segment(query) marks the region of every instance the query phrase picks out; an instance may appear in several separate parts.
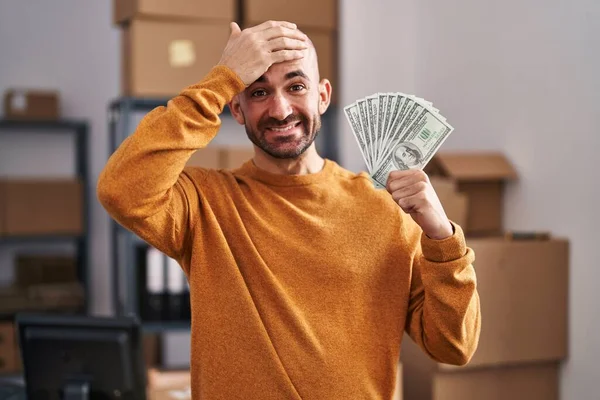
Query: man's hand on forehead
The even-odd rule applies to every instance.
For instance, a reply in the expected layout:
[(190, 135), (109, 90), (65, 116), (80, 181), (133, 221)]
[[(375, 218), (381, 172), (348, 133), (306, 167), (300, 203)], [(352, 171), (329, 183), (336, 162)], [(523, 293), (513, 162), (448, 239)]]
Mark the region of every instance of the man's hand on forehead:
[(295, 24), (283, 21), (269, 21), (241, 31), (236, 22), (231, 23), (231, 34), (218, 65), (224, 65), (228, 67), (239, 76), (246, 86), (250, 85), (265, 73), (271, 65), (282, 62), (302, 59), (309, 54), (309, 48), (314, 54), (314, 48), (306, 35), (298, 29)]

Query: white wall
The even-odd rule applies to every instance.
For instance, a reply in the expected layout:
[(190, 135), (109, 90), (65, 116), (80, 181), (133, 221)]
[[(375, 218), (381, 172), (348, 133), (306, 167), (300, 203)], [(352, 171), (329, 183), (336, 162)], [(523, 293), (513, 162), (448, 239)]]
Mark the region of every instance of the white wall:
[(595, 392), (600, 372), (596, 366), (596, 359), (600, 353), (600, 341), (592, 333), (600, 329), (596, 284), (600, 279), (594, 243), (600, 219), (597, 207), (600, 202), (599, 180), (592, 161), (600, 144), (597, 121), (600, 114), (600, 50), (598, 46), (600, 3), (589, 1), (566, 2), (541, 0), (523, 0), (493, 3), (464, 0), (456, 2), (420, 2), (418, 21), (425, 29), (417, 47), (417, 88), (422, 96), (434, 100), (456, 125), (456, 133), (448, 143), (448, 148), (496, 148), (505, 151), (515, 164), (522, 179), (508, 189), (505, 225), (510, 229), (540, 229), (568, 237), (572, 242), (570, 296), (570, 358), (562, 374), (562, 399), (585, 399)]
[[(596, 393), (600, 372), (598, 368), (600, 319), (597, 284), (600, 280), (595, 241), (600, 223), (600, 183), (593, 160), (600, 145), (597, 122), (600, 115), (600, 3), (589, 0), (563, 1), (549, 0), (517, 0), (492, 3), (464, 0), (449, 2), (434, 1), (376, 2), (378, 6), (357, 0), (344, 0), (342, 27), (343, 105), (376, 89), (410, 91), (433, 102), (457, 129), (444, 145), (443, 149), (489, 149), (505, 151), (516, 166), (521, 177), (519, 181), (508, 188), (505, 223), (507, 229), (537, 229), (568, 237), (572, 242), (571, 254), (569, 358), (562, 373), (561, 399), (588, 399)], [(355, 168), (358, 153), (344, 121), (346, 164)], [(406, 55), (393, 52), (399, 48), (409, 49)], [(404, 69), (412, 70), (413, 81), (404, 73)], [(388, 64), (376, 65), (382, 58)]]
[[(380, 0), (376, 1), (342, 0), (340, 20), (341, 105), (378, 91), (409, 91), (433, 101), (457, 129), (443, 147), (505, 150), (517, 167), (522, 179), (508, 190), (506, 224), (509, 228), (548, 229), (572, 240), (570, 359), (563, 373), (563, 399), (583, 399), (596, 392), (596, 382), (600, 377), (595, 359), (600, 353), (600, 342), (596, 339), (600, 324), (595, 286), (600, 276), (595, 264), (594, 238), (600, 219), (594, 206), (600, 203), (600, 195), (591, 160), (599, 143), (594, 123), (600, 114), (600, 55), (598, 43), (600, 36), (600, 3), (584, 0), (568, 2), (529, 0), (495, 3), (461, 0), (449, 2)], [(0, 5), (0, 91), (13, 86), (58, 87), (62, 92), (64, 116), (89, 119), (91, 126), (91, 171), (93, 178), (89, 189), (94, 191), (96, 178), (106, 159), (108, 139), (105, 115), (107, 102), (119, 93), (119, 34), (110, 21), (112, 0), (85, 2), (74, 0), (33, 1), (1, 0)], [(92, 228), (93, 311), (104, 314), (111, 310), (107, 217), (93, 197)], [(69, 147), (47, 142), (34, 152), (45, 160), (44, 170), (60, 174), (71, 169)], [(363, 168), (361, 156), (342, 116), (339, 117), (343, 165), (355, 171)], [(0, 151), (0, 171), (23, 171), (18, 157), (6, 158)]]
[[(349, 104), (357, 99), (379, 92), (391, 92), (400, 91), (409, 93), (414, 91), (416, 82), (415, 74), (416, 28), (416, 3), (412, 1), (382, 0), (368, 2), (357, 0), (344, 0), (339, 2), (340, 6), (339, 56), (340, 74), (340, 87), (332, 89), (339, 91), (340, 106)], [(344, 167), (356, 172), (366, 169), (362, 156), (345, 117), (340, 113), (338, 122), (341, 145), (340, 157)]]
[[(92, 201), (91, 240), (91, 275), (92, 307), (95, 312), (105, 314), (111, 311), (110, 282), (110, 255), (108, 249), (108, 220), (97, 202), (94, 189), (97, 176), (107, 157), (108, 138), (105, 118), (107, 103), (119, 93), (119, 32), (111, 26), (112, 2), (107, 0), (95, 1), (60, 0), (44, 1), (1, 0), (0, 5), (0, 93), (9, 87), (56, 88), (60, 90), (63, 116), (70, 118), (85, 119), (90, 123), (90, 164), (92, 179), (89, 186)], [(0, 174), (11, 175), (65, 175), (74, 172), (72, 153), (73, 148), (68, 136), (53, 136), (47, 137), (34, 136), (8, 142), (0, 142), (2, 159), (0, 163)], [(0, 261), (7, 262), (14, 253), (14, 248), (3, 246), (0, 250)], [(6, 279), (6, 268), (1, 268), (0, 275)]]

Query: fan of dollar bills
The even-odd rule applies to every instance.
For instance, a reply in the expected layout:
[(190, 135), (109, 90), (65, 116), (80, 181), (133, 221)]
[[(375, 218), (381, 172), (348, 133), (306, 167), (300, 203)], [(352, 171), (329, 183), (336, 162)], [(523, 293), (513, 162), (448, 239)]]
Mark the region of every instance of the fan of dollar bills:
[(389, 174), (392, 170), (422, 169), (429, 161), (444, 141), (454, 129), (431, 103), (421, 98), (401, 93), (377, 93), (359, 100), (345, 107), (344, 112), (362, 153), (371, 178), (376, 188), (384, 188)]

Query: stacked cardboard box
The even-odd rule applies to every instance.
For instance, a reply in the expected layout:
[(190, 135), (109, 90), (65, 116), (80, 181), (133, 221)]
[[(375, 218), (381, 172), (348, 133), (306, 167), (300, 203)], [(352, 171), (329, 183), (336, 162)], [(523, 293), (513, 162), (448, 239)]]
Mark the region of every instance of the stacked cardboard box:
[(84, 289), (78, 280), (77, 273), (76, 259), (69, 255), (42, 255), (16, 254), (15, 271), (16, 281), (10, 286), (0, 289), (0, 313), (13, 313), (21, 311), (80, 311), (84, 303)]
[(229, 23), (237, 20), (237, 0), (176, 0), (161, 2), (154, 0), (114, 0), (114, 15), (113, 22), (122, 28), (122, 95), (141, 97), (171, 97), (179, 93), (182, 89), (199, 81), (218, 63), (230, 33)]
[(211, 145), (199, 150), (194, 153), (188, 162), (186, 166), (195, 167), (222, 169), (234, 169), (239, 167), (245, 162), (253, 158), (254, 154), (253, 147), (215, 146)]
[(250, 27), (269, 20), (288, 21), (296, 24), (302, 31), (308, 35), (316, 48), (319, 60), (319, 68), (321, 79), (325, 78), (331, 81), (333, 88), (332, 102), (335, 104), (338, 79), (338, 5), (337, 0), (307, 0), (303, 1), (287, 0), (242, 0), (243, 27)]
[(478, 349), (468, 365), (457, 367), (441, 364), (432, 360), (405, 335), (401, 357), (404, 367), (404, 396), (409, 399), (422, 400), (518, 399), (543, 400), (558, 399), (558, 374), (561, 362), (567, 357), (569, 254), (569, 244), (567, 240), (546, 235), (508, 235), (502, 224), (503, 193), (506, 182), (517, 178), (516, 172), (505, 156), (495, 153), (439, 153), (426, 168), (450, 218), (463, 226), (467, 234), (467, 242), (476, 254), (475, 267), (481, 304), (482, 326)]
[(60, 104), (58, 91), (52, 90), (18, 88), (11, 88), (6, 91), (4, 97), (4, 118), (10, 120), (44, 120), (49, 121), (58, 119), (60, 114)]
[(39, 235), (52, 235), (56, 234), (77, 235), (83, 233), (83, 206), (82, 185), (80, 181), (75, 179), (68, 179), (32, 178), (30, 179), (0, 179), (0, 236)]
[(11, 374), (20, 372), (22, 368), (21, 361), (16, 335), (16, 331), (13, 323), (9, 321), (0, 321), (0, 374)]

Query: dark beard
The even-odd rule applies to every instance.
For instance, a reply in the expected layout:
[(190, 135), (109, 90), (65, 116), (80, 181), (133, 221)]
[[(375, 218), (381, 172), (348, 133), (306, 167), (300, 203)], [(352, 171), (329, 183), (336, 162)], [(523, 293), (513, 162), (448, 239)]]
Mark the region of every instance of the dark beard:
[(321, 118), (319, 114), (316, 114), (313, 119), (314, 123), (311, 127), (308, 119), (301, 115), (290, 115), (284, 121), (268, 119), (259, 123), (257, 128), (259, 132), (264, 132), (268, 126), (284, 126), (293, 122), (300, 121), (300, 126), (302, 127), (304, 134), (300, 140), (295, 138), (291, 139), (283, 137), (278, 139), (278, 144), (284, 144), (292, 140), (297, 143), (294, 147), (286, 149), (280, 149), (279, 146), (267, 142), (264, 135), (258, 135), (246, 122), (245, 127), (247, 135), (251, 142), (273, 158), (284, 159), (296, 158), (303, 154), (313, 143), (316, 139), (320, 131), (321, 125)]

